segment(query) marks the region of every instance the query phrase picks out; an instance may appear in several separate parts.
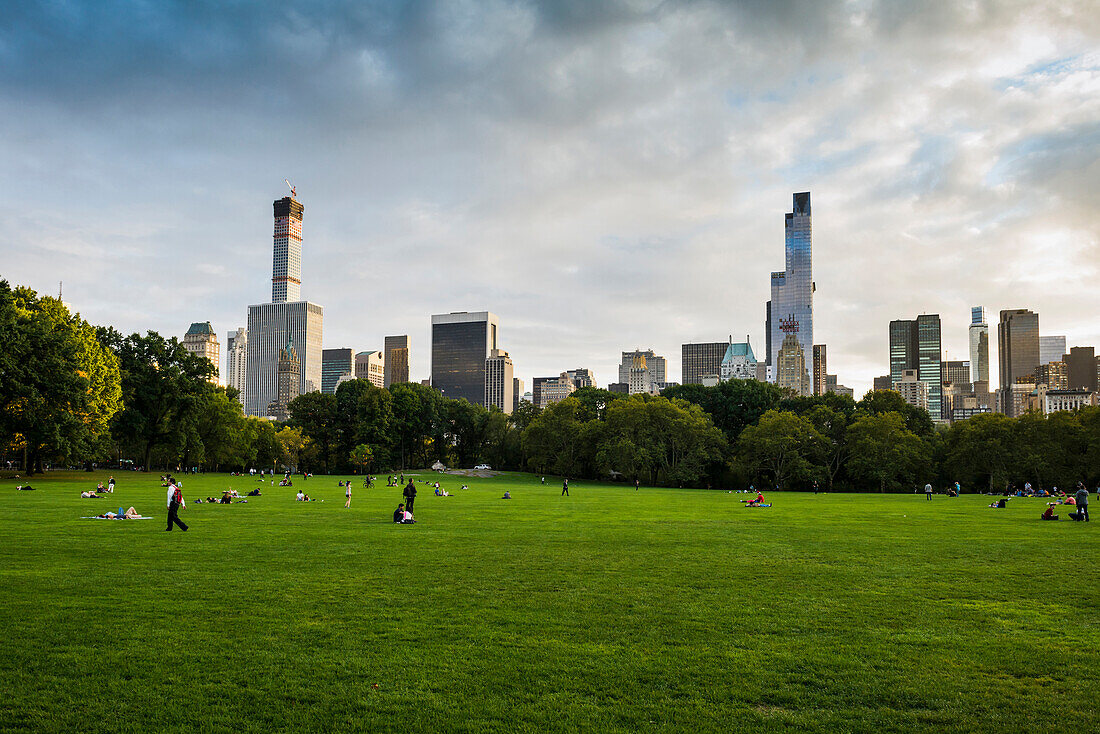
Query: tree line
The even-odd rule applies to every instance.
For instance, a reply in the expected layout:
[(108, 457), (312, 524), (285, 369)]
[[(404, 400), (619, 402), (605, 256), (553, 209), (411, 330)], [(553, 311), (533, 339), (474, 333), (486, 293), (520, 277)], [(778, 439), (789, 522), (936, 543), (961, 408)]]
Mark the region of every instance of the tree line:
[(834, 394), (798, 398), (770, 383), (736, 379), (713, 387), (689, 385), (669, 387), (659, 395), (623, 395), (585, 387), (543, 411), (524, 401), (513, 415), (445, 397), (433, 387), (404, 382), (383, 390), (361, 379), (342, 382), (334, 394), (308, 393), (293, 400), (286, 424), (244, 415), (235, 390), (210, 383), (215, 365), (187, 351), (179, 340), (154, 333), (123, 335), (110, 327), (93, 327), (56, 300), (0, 281), (0, 445), (5, 459), (17, 458), (30, 473), (49, 463), (72, 465), (96, 462), (156, 469), (201, 468), (212, 471), (267, 469), (338, 473), (376, 473), (429, 466), (435, 462), (466, 468), (484, 462), (498, 469), (669, 486), (807, 489), (909, 491), (928, 482), (942, 488), (958, 481), (968, 490), (1002, 489), (1009, 481), (1050, 488), (1100, 480), (1100, 407), (1044, 416), (1033, 413), (1014, 419), (995, 414), (981, 415), (945, 428), (934, 426), (927, 411), (906, 404), (896, 391), (870, 391), (860, 401)]

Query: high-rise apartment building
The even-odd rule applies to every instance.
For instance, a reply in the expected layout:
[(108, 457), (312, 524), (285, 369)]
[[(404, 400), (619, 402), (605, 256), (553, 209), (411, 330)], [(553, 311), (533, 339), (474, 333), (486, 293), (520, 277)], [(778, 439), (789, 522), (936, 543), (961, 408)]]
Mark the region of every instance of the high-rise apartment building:
[(777, 356), (777, 369), (776, 384), (781, 388), (787, 388), (794, 391), (795, 395), (804, 396), (809, 395), (811, 390), (810, 380), (806, 369), (805, 356), (802, 345), (794, 333), (788, 333), (785, 337)]
[(209, 321), (192, 323), (185, 335), (182, 342), (185, 349), (195, 355), (210, 361), (213, 369), (208, 381), (215, 384), (220, 384), (219, 376), (220, 368), (220, 349), (216, 335)]
[(627, 383), (629, 394), (644, 393), (657, 394), (660, 389), (658, 385), (666, 382), (666, 358), (656, 355), (651, 349), (643, 351), (639, 350), (621, 353), (621, 362), (619, 368), (619, 383)]
[(366, 380), (376, 387), (384, 388), (384, 358), (382, 352), (375, 350), (358, 352), (355, 356), (354, 369), (354, 378)]
[(931, 413), (930, 404), (930, 387), (928, 382), (919, 379), (919, 369), (904, 369), (901, 378), (893, 383), (893, 389), (901, 394), (904, 401), (908, 404), (927, 410)]
[(293, 343), (299, 363), (299, 394), (321, 390), (322, 378), (322, 354), (323, 310), (321, 306), (300, 300), (303, 206), (291, 196), (274, 201), (274, 247), (271, 303), (251, 305), (248, 312), (245, 405), (245, 413), (255, 416), (267, 415), (268, 407), (278, 396), (279, 388), (277, 367), (280, 352), (287, 343)]
[(384, 340), (384, 371), (385, 375), (384, 386), (388, 388), (395, 383), (409, 382), (409, 335), (399, 335), (397, 336), (386, 336)]
[(498, 348), (498, 319), (496, 315), (487, 312), (457, 312), (431, 316), (432, 335), (431, 384), (448, 398), (465, 399), (474, 404), (483, 404), (485, 396), (485, 363), (492, 350)]
[(234, 331), (227, 334), (227, 357), (225, 378), (228, 386), (235, 388), (238, 392), (238, 399), (243, 408), (245, 404), (245, 390), (247, 378), (247, 331), (243, 326)]
[(1057, 360), (1061, 360), (1063, 355), (1067, 353), (1066, 344), (1066, 338), (1064, 335), (1056, 336), (1046, 336), (1040, 335), (1039, 340), (1039, 365), (1044, 365)]
[(804, 358), (812, 358), (813, 336), (813, 295), (815, 287), (812, 278), (811, 205), (809, 192), (794, 193), (792, 212), (785, 214), (785, 271), (771, 273), (771, 298), (767, 307), (767, 365), (774, 368), (778, 363), (778, 353), (787, 335), (794, 335), (800, 344)]
[(1039, 365), (1036, 372), (1035, 379), (1037, 385), (1046, 387), (1049, 390), (1069, 390), (1069, 382), (1067, 366), (1065, 362), (1060, 359)]
[(513, 364), (507, 352), (499, 349), (492, 349), (485, 363), (484, 405), (488, 408), (494, 406), (509, 415), (515, 407)]
[(341, 377), (354, 374), (354, 351), (350, 348), (339, 348), (335, 349), (323, 349), (322, 354), (322, 372), (321, 393), (334, 394), (338, 383)]
[(873, 378), (873, 390), (877, 391), (882, 390), (893, 390), (893, 382), (890, 374)]
[(972, 309), (972, 319), (969, 329), (969, 353), (971, 369), (970, 382), (989, 382), (989, 328), (986, 322), (984, 307), (975, 305)]
[(813, 345), (813, 395), (824, 395), (827, 391), (827, 346), (823, 344), (819, 345)]
[(704, 376), (718, 376), (722, 359), (729, 344), (724, 342), (716, 343), (694, 343), (682, 344), (682, 384), (703, 384)]
[[(998, 328), (998, 346), (1000, 389), (999, 407), (1010, 417), (1015, 417), (1022, 403), (1016, 394), (1019, 390), (1016, 385), (1030, 383), (1034, 389), (1035, 374), (1039, 365), (1039, 319), (1038, 314), (1026, 309), (1001, 310)], [(1022, 378), (1027, 383), (1021, 383)]]
[(891, 378), (895, 390), (906, 370), (917, 370), (917, 379), (928, 383), (928, 410), (933, 419), (944, 419), (942, 395), (942, 359), (940, 321), (938, 314), (921, 314), (914, 320), (895, 320), (890, 323), (890, 356)]
[(1074, 347), (1061, 359), (1066, 363), (1067, 377), (1069, 389), (1074, 390), (1084, 389), (1094, 393), (1097, 392), (1096, 356), (1094, 347)]

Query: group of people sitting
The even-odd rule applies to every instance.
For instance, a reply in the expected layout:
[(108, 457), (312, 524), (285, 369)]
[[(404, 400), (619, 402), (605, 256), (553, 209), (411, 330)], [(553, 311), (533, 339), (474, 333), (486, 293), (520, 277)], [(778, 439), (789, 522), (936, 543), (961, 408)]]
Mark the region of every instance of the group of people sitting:
[(393, 514), (393, 523), (400, 524), (413, 524), (416, 522), (411, 512), (406, 510), (404, 503), (400, 503)]
[(435, 495), (443, 497), (451, 496), (449, 492), (445, 489), (441, 488), (437, 485), (435, 491)]
[[(109, 480), (108, 485), (105, 487), (102, 482), (97, 483), (97, 487), (93, 490), (83, 491), (80, 493), (81, 498), (99, 498), (101, 494), (113, 493), (115, 485), (115, 481), (112, 475)], [(34, 489), (28, 485), (25, 487), (21, 486), (16, 489), (23, 490), (29, 490)]]
[(745, 499), (740, 501), (746, 503), (746, 507), (771, 507), (771, 503), (766, 503), (762, 493), (757, 491), (757, 496), (753, 499), (746, 501)]
[(296, 501), (303, 502), (308, 502), (315, 501), (307, 495), (300, 489), (296, 495)]
[[(229, 489), (224, 492), (220, 498), (210, 496), (205, 499), (205, 503), (212, 504), (230, 504), (235, 501), (239, 503), (247, 503), (247, 500), (241, 499), (239, 493), (235, 490)], [(253, 490), (248, 496), (258, 496), (258, 490)], [(204, 503), (203, 499), (200, 498), (196, 500), (197, 505)]]

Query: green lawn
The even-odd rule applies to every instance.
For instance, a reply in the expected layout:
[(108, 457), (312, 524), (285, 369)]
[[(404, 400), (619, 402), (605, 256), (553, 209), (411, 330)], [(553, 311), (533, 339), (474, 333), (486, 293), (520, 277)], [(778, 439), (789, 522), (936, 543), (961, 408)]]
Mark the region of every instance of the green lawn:
[[(738, 494), (574, 483), (571, 498), (559, 497), (560, 481), (516, 474), (485, 480), (443, 479), (456, 496), (439, 499), (420, 484), (415, 526), (389, 523), (401, 492), (384, 486), (365, 491), (356, 480), (352, 510), (345, 510), (336, 477), (317, 477), (300, 484), (321, 503), (295, 503), (294, 490), (263, 485), (264, 496), (235, 505), (196, 505), (193, 499), (230, 486), (246, 491), (260, 482), (225, 475), (184, 478), (188, 532), (164, 533), (165, 493), (156, 476), (121, 472), (116, 493), (103, 500), (79, 500), (77, 491), (107, 477), (99, 472), (34, 477), (35, 492), (15, 492), (16, 480), (0, 480), (0, 626), (8, 633), (0, 657), (0, 730), (73, 731), (564, 731), (1091, 731), (1100, 723), (1100, 588), (1096, 568), (1100, 525), (1064, 522), (1041, 523), (1042, 499), (1013, 499), (1006, 510), (988, 510), (986, 497), (770, 494), (771, 509), (745, 509)], [(130, 504), (156, 520), (109, 522), (77, 518)]]

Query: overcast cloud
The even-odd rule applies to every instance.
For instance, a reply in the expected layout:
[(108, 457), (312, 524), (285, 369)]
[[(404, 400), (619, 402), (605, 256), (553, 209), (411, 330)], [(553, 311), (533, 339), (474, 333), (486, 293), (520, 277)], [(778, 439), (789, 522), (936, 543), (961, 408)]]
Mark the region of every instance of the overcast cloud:
[(181, 336), (192, 321), (211, 321), (220, 338), (246, 321), (247, 305), (270, 300), (271, 204), (292, 180), (305, 207), (303, 297), (325, 306), (325, 347), (380, 348), (384, 334), (411, 334), (413, 378), (429, 376), (430, 313), (489, 309), (501, 317), (501, 340), (524, 380), (577, 367), (593, 368), (601, 385), (615, 380), (620, 350), (651, 347), (669, 359), (670, 379), (679, 379), (682, 342), (750, 338), (760, 354), (770, 271), (783, 268), (783, 217), (796, 190), (813, 192), (816, 342), (829, 344), (829, 370), (860, 393), (888, 369), (887, 322), (931, 311), (942, 315), (946, 359), (965, 359), (970, 305), (986, 305), (994, 335), (998, 309), (1037, 309), (1043, 334), (1066, 334), (1069, 345), (1100, 345), (1100, 234), (1096, 198), (1100, 185), (1100, 17), (1093, 2), (656, 2), (652, 1), (219, 3), (59, 2), (11, 4), (0, 19), (0, 172), (5, 208), (0, 240), (0, 277), (52, 294), (63, 279), (65, 299), (92, 322)]

